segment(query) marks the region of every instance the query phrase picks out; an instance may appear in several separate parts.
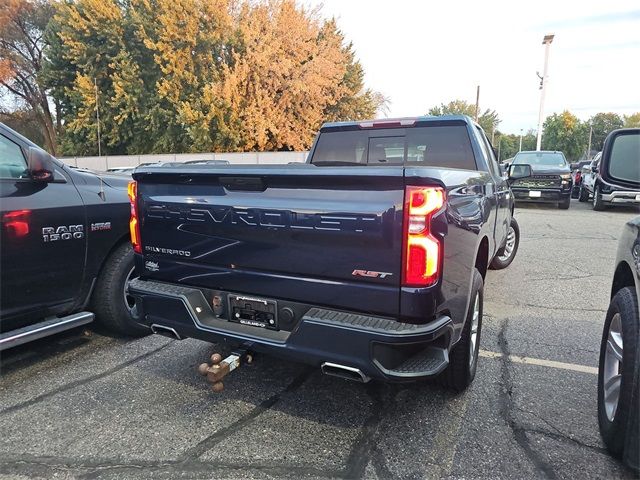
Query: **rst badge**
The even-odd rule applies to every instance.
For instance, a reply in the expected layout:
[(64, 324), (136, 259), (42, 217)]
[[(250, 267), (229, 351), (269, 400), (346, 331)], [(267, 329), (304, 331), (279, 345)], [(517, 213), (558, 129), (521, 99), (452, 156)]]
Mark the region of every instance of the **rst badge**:
[(64, 226), (50, 227), (42, 227), (43, 242), (50, 242), (75, 239), (82, 239), (84, 236), (84, 230), (83, 225), (62, 225)]
[(393, 273), (372, 271), (356, 269), (352, 273), (353, 276), (356, 276), (370, 278), (378, 278), (382, 279), (389, 276), (392, 276), (392, 274)]

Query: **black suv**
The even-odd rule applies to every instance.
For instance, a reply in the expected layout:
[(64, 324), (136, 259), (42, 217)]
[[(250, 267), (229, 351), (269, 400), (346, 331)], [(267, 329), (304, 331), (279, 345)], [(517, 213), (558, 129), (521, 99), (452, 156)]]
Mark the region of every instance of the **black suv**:
[[(591, 196), (593, 209), (599, 211), (604, 210), (607, 206), (624, 205), (640, 206), (640, 161), (636, 161), (618, 165), (614, 165), (614, 169), (606, 179), (602, 176), (600, 158), (596, 157), (592, 163), (590, 177), (586, 177), (580, 193), (580, 201), (587, 201)], [(616, 152), (608, 152), (604, 150), (602, 155), (624, 155), (635, 159), (640, 157), (640, 141), (638, 136), (639, 128), (617, 130), (610, 133), (622, 137), (616, 144), (610, 143), (604, 147), (611, 149), (615, 148)]]
[(516, 202), (534, 202), (557, 203), (559, 208), (567, 210), (570, 206), (570, 199), (572, 188), (572, 181), (571, 170), (563, 153), (559, 151), (521, 151), (513, 159), (512, 166), (523, 165), (531, 165), (532, 176), (514, 181), (511, 186)]

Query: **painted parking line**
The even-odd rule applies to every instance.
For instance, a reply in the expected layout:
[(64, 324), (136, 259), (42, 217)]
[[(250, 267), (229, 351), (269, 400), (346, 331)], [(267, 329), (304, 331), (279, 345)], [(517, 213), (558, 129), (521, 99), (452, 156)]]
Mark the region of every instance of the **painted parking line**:
[[(586, 373), (597, 375), (599, 370), (596, 368), (583, 365), (567, 363), (535, 358), (529, 357), (525, 357), (514, 355), (509, 355), (508, 359), (512, 362), (521, 364), (534, 365)], [(496, 352), (480, 350), (478, 355), (488, 358), (501, 358), (503, 354)]]

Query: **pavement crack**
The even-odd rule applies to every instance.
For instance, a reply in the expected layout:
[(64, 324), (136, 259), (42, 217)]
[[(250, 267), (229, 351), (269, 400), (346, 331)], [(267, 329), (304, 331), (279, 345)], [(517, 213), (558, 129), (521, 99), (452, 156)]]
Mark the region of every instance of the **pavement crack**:
[(511, 375), (509, 358), (510, 354), (506, 333), (508, 326), (508, 319), (505, 319), (501, 326), (498, 336), (498, 342), (502, 355), (500, 358), (501, 366), (501, 386), (499, 393), (500, 413), (506, 423), (512, 431), (513, 436), (516, 442), (520, 447), (531, 462), (545, 477), (553, 480), (558, 478), (552, 466), (541, 457), (531, 446), (526, 430), (517, 423), (513, 411), (517, 408), (513, 397), (513, 381)]
[(192, 447), (184, 451), (180, 457), (180, 460), (185, 462), (191, 459), (196, 459), (225, 439), (253, 422), (256, 418), (270, 409), (280, 400), (282, 396), (298, 389), (313, 373), (313, 368), (307, 367), (290, 382), (284, 390), (271, 396), (263, 401), (254, 408), (250, 412), (228, 426), (218, 430)]
[(71, 474), (72, 478), (94, 479), (103, 477), (105, 473), (114, 474), (119, 474), (126, 478), (137, 472), (144, 471), (146, 475), (152, 473), (152, 478), (163, 474), (171, 478), (195, 478), (196, 476), (204, 478), (223, 478), (231, 472), (240, 472), (245, 476), (250, 472), (260, 472), (279, 477), (297, 479), (304, 477), (323, 478), (340, 478), (341, 472), (330, 469), (322, 469), (309, 465), (300, 465), (277, 463), (271, 463), (247, 464), (243, 462), (213, 462), (197, 460), (186, 462), (176, 460), (158, 461), (147, 461), (137, 460), (127, 461), (120, 459), (82, 459), (48, 456), (34, 456), (26, 454), (22, 454), (17, 458), (2, 453), (0, 457), (0, 473), (27, 475), (35, 477), (50, 478), (55, 471), (63, 471)]
[(98, 374), (93, 375), (62, 385), (54, 389), (22, 402), (0, 410), (0, 416), (18, 411), (43, 401), (61, 393), (68, 391), (94, 381), (107, 377), (147, 358), (159, 352), (174, 342), (172, 340), (154, 349), (118, 365)]
[(572, 436), (565, 433), (552, 426), (549, 424), (556, 432), (553, 432), (546, 430), (534, 428), (521, 428), (527, 433), (536, 434), (554, 439), (559, 441), (571, 443), (597, 452), (608, 456), (609, 454), (606, 448), (589, 444), (577, 439)]
[(385, 413), (394, 409), (395, 400), (400, 390), (396, 388), (392, 400), (384, 402), (384, 393), (383, 389), (388, 386), (377, 384), (367, 385), (367, 392), (372, 402), (371, 413), (365, 422), (358, 437), (354, 443), (346, 462), (346, 470), (343, 476), (348, 479), (359, 479), (364, 477), (367, 465), (371, 460), (377, 473), (380, 478), (390, 479), (394, 477), (385, 464), (382, 455), (371, 455), (378, 451), (376, 437), (379, 427)]

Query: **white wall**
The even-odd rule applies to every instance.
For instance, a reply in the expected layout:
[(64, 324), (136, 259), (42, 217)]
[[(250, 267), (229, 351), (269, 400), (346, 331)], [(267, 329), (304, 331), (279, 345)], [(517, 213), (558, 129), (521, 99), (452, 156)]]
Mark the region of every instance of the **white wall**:
[(219, 159), (226, 160), (233, 164), (285, 164), (291, 162), (305, 162), (308, 152), (248, 152), (210, 153), (160, 154), (138, 155), (125, 155), (81, 157), (63, 157), (59, 159), (66, 163), (75, 166), (96, 170), (105, 170), (116, 167), (136, 166), (142, 163), (169, 162), (183, 162), (193, 160), (208, 160)]

